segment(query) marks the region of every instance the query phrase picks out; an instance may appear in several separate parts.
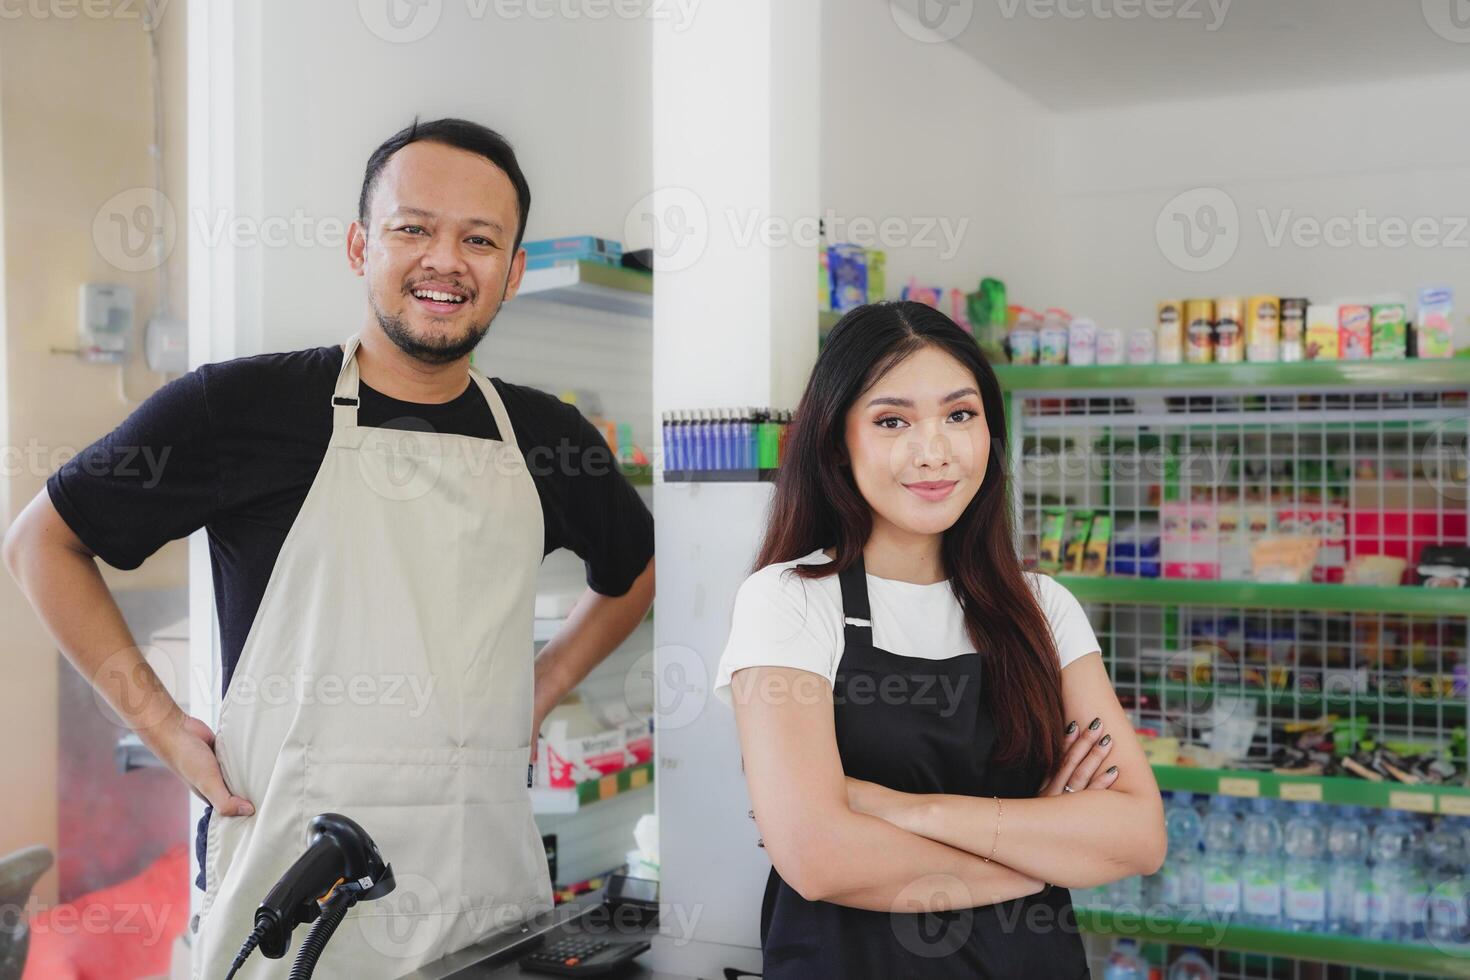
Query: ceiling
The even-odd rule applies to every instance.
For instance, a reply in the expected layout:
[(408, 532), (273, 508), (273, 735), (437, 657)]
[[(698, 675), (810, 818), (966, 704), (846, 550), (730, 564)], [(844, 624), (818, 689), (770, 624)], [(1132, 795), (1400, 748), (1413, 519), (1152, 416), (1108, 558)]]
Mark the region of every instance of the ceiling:
[(1255, 91), (1306, 88), (1454, 72), (1470, 72), (1470, 0), (878, 0), (918, 13), (919, 4), (927, 5), (924, 21), (949, 36), (965, 52), (1046, 106), (1062, 111), (1147, 102), (1172, 101)]

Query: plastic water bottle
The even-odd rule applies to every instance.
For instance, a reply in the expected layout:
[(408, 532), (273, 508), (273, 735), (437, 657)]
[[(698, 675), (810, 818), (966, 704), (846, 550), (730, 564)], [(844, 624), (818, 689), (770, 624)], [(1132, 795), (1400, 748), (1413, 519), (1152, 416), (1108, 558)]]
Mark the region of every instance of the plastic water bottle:
[(1168, 840), (1168, 855), (1164, 865), (1154, 879), (1155, 890), (1150, 899), (1171, 911), (1197, 911), (1202, 901), (1202, 860), (1199, 852), (1202, 836), (1202, 825), (1191, 794), (1179, 791), (1173, 795), (1165, 810), (1166, 829)]
[(1148, 980), (1148, 966), (1138, 954), (1136, 943), (1130, 939), (1121, 939), (1116, 942), (1107, 962), (1102, 980)]
[(1319, 810), (1310, 803), (1298, 802), (1285, 826), (1283, 847), (1286, 857), (1284, 892), (1287, 926), (1294, 931), (1326, 932), (1327, 910), (1327, 868), (1322, 859), (1326, 848), (1327, 825), (1321, 820)]
[(1282, 834), (1272, 801), (1268, 799), (1256, 799), (1241, 826), (1242, 839), (1245, 858), (1243, 863), (1242, 906), (1245, 922), (1279, 928), (1282, 918), (1282, 893), (1283, 879), (1281, 859)]
[(1372, 938), (1383, 940), (1397, 940), (1400, 935), (1401, 914), (1400, 909), (1404, 895), (1404, 872), (1406, 863), (1411, 859), (1408, 850), (1412, 834), (1399, 814), (1395, 813), (1384, 817), (1373, 829), (1370, 846), (1373, 865), (1370, 871), (1367, 892), (1367, 910), (1369, 934)]
[(1196, 949), (1191, 948), (1185, 951), (1170, 967), (1167, 974), (1167, 980), (1215, 980), (1215, 973), (1209, 964)]
[(1217, 795), (1210, 798), (1209, 807), (1203, 821), (1204, 853), (1202, 861), (1202, 898), (1205, 909), (1212, 914), (1234, 916), (1240, 911), (1241, 883), (1238, 861), (1239, 853), (1239, 835), (1233, 798)]
[(1463, 877), (1466, 854), (1463, 835), (1456, 821), (1464, 818), (1442, 818), (1437, 826), (1426, 836), (1423, 849), (1427, 866), (1428, 908), (1427, 937), (1438, 944), (1462, 944), (1470, 939), (1470, 918), (1467, 914), (1467, 888)]
[(1424, 851), (1424, 839), (1427, 833), (1427, 825), (1422, 819), (1404, 812), (1401, 817), (1409, 837), (1404, 859), (1401, 864), (1401, 890), (1397, 907), (1398, 935), (1403, 941), (1421, 941), (1427, 936), (1429, 891), (1428, 880), (1428, 867)]
[(1338, 806), (1328, 827), (1327, 847), (1331, 862), (1328, 878), (1328, 927), (1331, 932), (1348, 935), (1366, 935), (1368, 928), (1368, 876), (1367, 861), (1369, 832), (1356, 807)]

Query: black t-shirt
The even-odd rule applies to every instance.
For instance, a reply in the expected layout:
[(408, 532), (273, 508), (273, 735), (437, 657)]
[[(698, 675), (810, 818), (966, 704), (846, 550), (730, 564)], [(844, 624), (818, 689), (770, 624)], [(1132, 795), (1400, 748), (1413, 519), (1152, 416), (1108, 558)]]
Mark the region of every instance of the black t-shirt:
[[(220, 628), (223, 684), (226, 690), (281, 547), (322, 462), (332, 430), (331, 398), (342, 363), (342, 349), (334, 346), (244, 358), (204, 366), (160, 388), (116, 429), (64, 464), (46, 483), (56, 510), (86, 546), (108, 564), (121, 569), (134, 569), (167, 542), (207, 527)], [(606, 596), (624, 594), (653, 555), (652, 518), (636, 491), (622, 475), (601, 435), (576, 409), (541, 391), (493, 379), (538, 492), (545, 524), (544, 554), (566, 547), (584, 559), (589, 587)], [(418, 404), (393, 399), (361, 383), (358, 422), (362, 426), (429, 431), (499, 440), (498, 426), (480, 388), (468, 380), (464, 393), (445, 404)]]
[[(227, 688), (280, 550), (322, 462), (333, 427), (331, 400), (344, 352), (335, 346), (244, 358), (204, 366), (160, 388), (115, 430), (63, 465), (47, 482), (49, 496), (60, 515), (88, 548), (108, 564), (121, 569), (134, 569), (167, 542), (207, 528), (220, 631), (223, 689)], [(624, 595), (654, 553), (652, 516), (622, 474), (600, 434), (574, 407), (538, 390), (493, 379), (539, 495), (545, 526), (544, 554), (565, 547), (584, 559), (588, 586), (605, 595)], [(362, 426), (439, 432), (488, 439), (502, 438), (480, 387), (469, 381), (463, 394), (444, 404), (405, 403), (360, 384), (358, 424)]]

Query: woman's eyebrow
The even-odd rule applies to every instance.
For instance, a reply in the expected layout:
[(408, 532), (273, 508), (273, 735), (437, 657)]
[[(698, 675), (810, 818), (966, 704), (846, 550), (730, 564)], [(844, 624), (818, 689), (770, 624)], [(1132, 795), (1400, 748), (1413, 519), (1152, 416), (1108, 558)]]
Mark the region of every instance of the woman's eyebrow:
[[(914, 407), (914, 402), (910, 399), (893, 396), (880, 396), (872, 399), (867, 403), (868, 407), (880, 405), (888, 405), (899, 407), (910, 408)], [(966, 387), (955, 391), (940, 399), (940, 404), (947, 404), (970, 395), (978, 395), (978, 391), (973, 387)]]

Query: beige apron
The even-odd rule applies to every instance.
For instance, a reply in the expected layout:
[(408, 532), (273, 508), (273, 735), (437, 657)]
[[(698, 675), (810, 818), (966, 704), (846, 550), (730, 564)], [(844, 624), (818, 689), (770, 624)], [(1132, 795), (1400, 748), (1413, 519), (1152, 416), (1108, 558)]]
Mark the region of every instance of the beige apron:
[[(323, 462), (280, 552), (222, 706), (215, 746), (226, 785), (256, 806), (253, 817), (211, 817), (208, 825), (204, 896), (194, 958), (195, 978), (221, 980), (252, 927), (255, 907), (305, 847), (307, 821), (319, 812), (336, 811), (357, 821), (375, 840), (398, 881), (393, 894), (355, 906), (332, 938), (314, 974), (320, 978), (394, 978), (552, 907), (548, 867), (526, 787), (533, 708), (533, 615), (536, 576), (545, 538), (539, 499), (498, 392), (480, 373), (469, 372), (492, 409), (503, 442), (454, 435), (357, 426), (357, 336), (348, 339), (333, 399), (334, 428)], [(297, 927), (287, 957), (272, 962), (256, 951), (237, 976), (242, 980), (284, 977), (310, 926)]]

